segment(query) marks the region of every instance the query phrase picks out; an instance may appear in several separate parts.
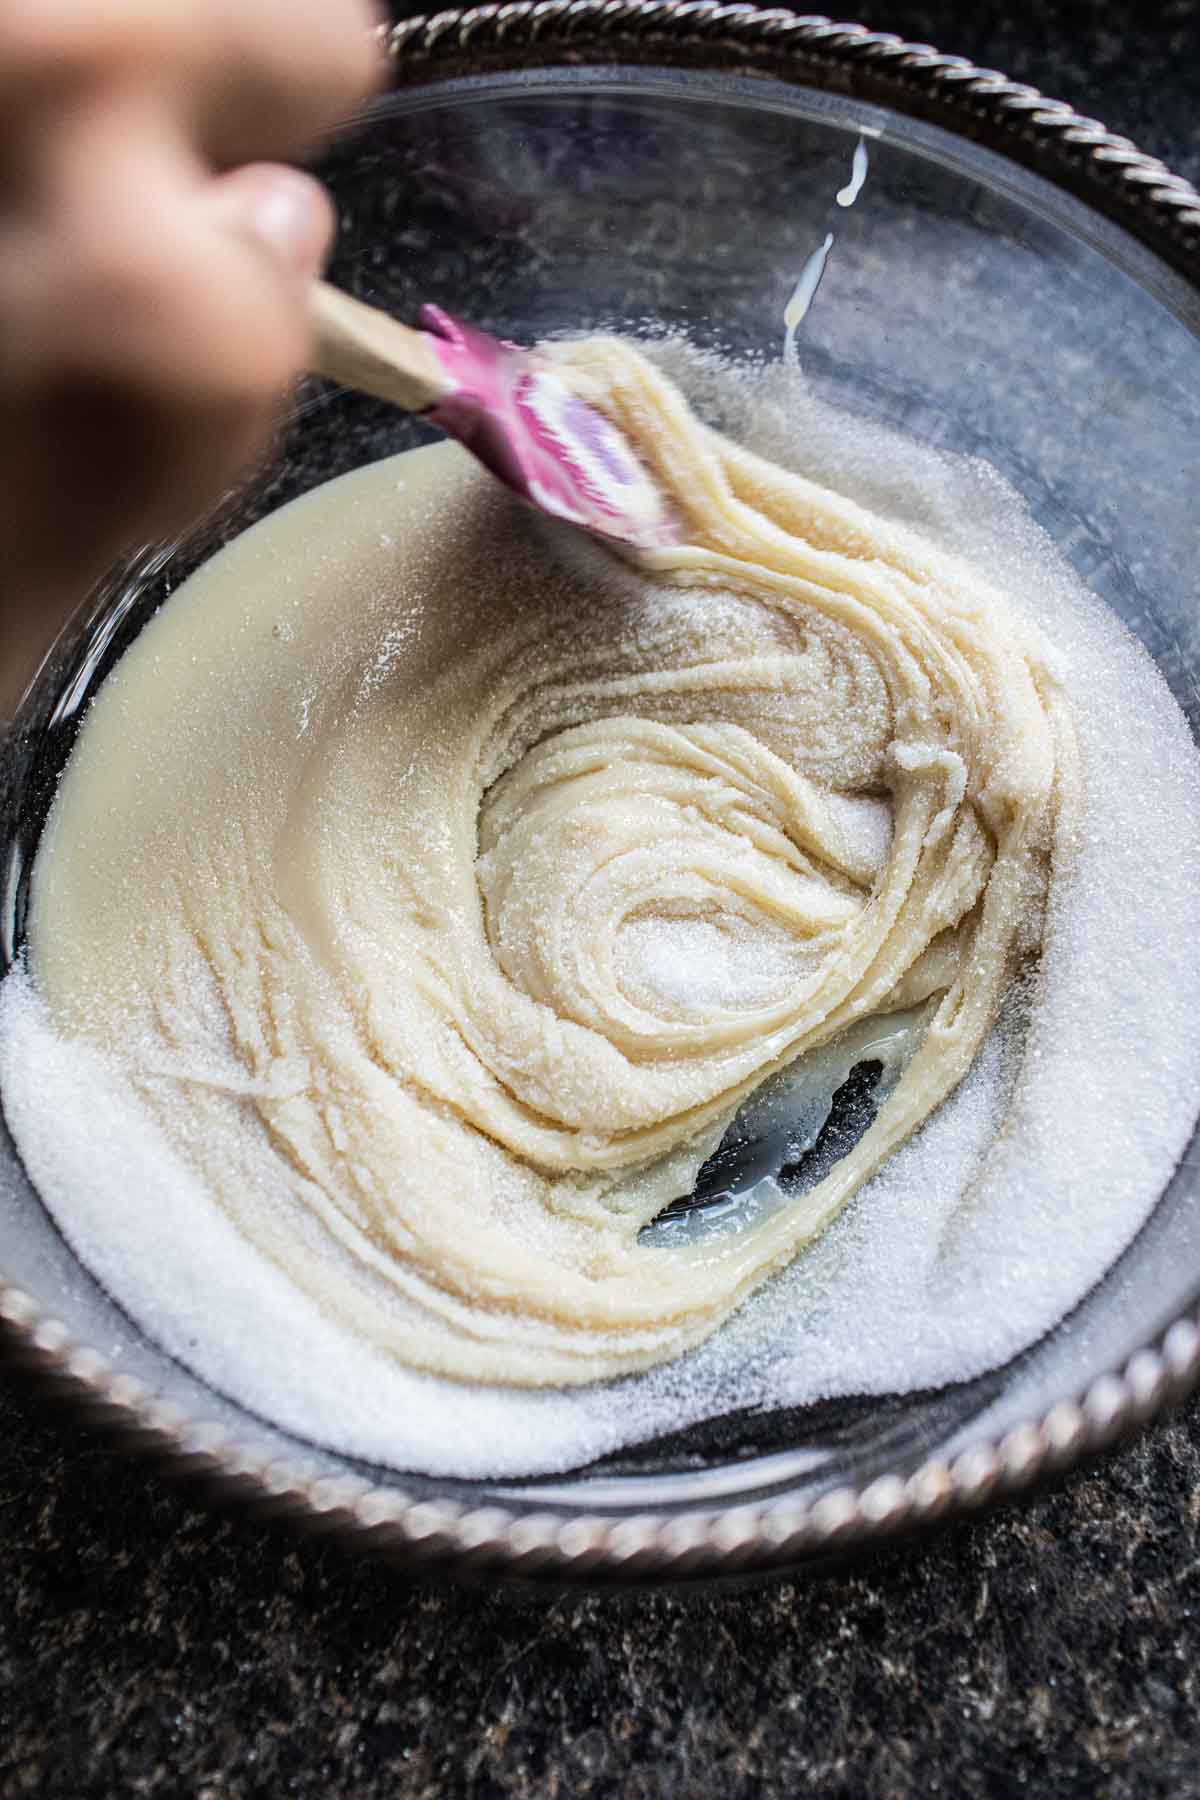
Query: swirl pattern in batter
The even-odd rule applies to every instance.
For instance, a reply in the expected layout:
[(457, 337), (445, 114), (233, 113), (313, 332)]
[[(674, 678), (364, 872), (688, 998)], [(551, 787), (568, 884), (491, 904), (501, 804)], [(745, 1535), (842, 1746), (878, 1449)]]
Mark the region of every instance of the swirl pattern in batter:
[[(958, 1084), (994, 1020), (1009, 978), (1037, 952), (1049, 886), (1067, 872), (1081, 793), (1074, 732), (1049, 649), (978, 571), (854, 503), (744, 451), (703, 426), (668, 379), (630, 345), (599, 339), (556, 352), (647, 454), (686, 518), (686, 544), (635, 570), (522, 514), (452, 446), (411, 453), (328, 486), (247, 534), (203, 570), (140, 637), (98, 697), (62, 788), (37, 865), (30, 966), (58, 1029), (85, 1037), (118, 1063), (221, 1208), (334, 1319), (408, 1365), (471, 1382), (584, 1383), (670, 1359), (709, 1335), (748, 1293), (799, 1251)], [(693, 1179), (742, 1102), (768, 1078), (864, 1020), (924, 1004), (922, 1040), (867, 1132), (817, 1187), (743, 1230), (706, 1244), (650, 1246), (638, 1234)]]

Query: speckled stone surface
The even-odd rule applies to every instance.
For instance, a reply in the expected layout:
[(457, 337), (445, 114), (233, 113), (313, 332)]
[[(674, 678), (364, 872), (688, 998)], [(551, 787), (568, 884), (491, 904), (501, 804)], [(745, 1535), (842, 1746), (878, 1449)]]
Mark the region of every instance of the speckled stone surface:
[[(889, 1796), (1200, 1796), (1200, 1408), (1196, 1407), (1056, 1493), (841, 1573), (738, 1592), (577, 1597), (407, 1582), (381, 1568), (243, 1521), (210, 1514), (40, 1408), (20, 1390), (0, 1389), (0, 1795), (270, 1800), (276, 1797), (494, 1797)], [(991, 63), (1095, 114), (1200, 178), (1200, 0), (1154, 6), (1042, 3), (1018, 9), (1008, 4), (865, 7), (867, 22)]]

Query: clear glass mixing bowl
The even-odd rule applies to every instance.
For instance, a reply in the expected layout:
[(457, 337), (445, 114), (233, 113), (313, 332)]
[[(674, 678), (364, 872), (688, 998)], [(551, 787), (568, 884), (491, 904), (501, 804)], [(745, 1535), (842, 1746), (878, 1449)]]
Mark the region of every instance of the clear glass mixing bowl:
[[(1147, 645), (1193, 727), (1200, 727), (1200, 528), (1194, 490), (1200, 459), (1200, 295), (1152, 249), (1040, 177), (958, 135), (862, 101), (776, 80), (667, 67), (574, 66), (438, 80), (391, 95), (332, 148), (323, 166), (342, 221), (332, 280), (408, 319), (427, 298), (518, 341), (590, 327), (675, 326), (702, 344), (778, 356), (784, 310), (801, 269), (830, 232), (835, 241), (800, 340), (807, 377), (822, 396), (932, 444), (983, 455), (1019, 489), (1078, 570)], [(53, 1227), (6, 1137), (0, 1143), (0, 1260), (12, 1343), (25, 1357), (126, 1430), (234, 1487), (393, 1550), (568, 1572), (694, 1571), (795, 1559), (1018, 1484), (1148, 1412), (1193, 1371), (1195, 1331), (1126, 1365), (1188, 1311), (1200, 1291), (1200, 1213), (1190, 1152), (1137, 1241), (1067, 1321), (1004, 1369), (944, 1391), (720, 1419), (566, 1479), (491, 1487), (355, 1465), (253, 1419), (166, 1357), (85, 1273)], [(314, 385), (303, 393), (272, 466), (187, 545), (141, 555), (86, 603), (42, 673), (5, 748), (0, 788), (5, 958), (19, 950), (28, 871), (55, 782), (91, 693), (166, 593), (221, 540), (318, 482), (432, 435), (425, 426), (372, 401)], [(854, 206), (838, 205), (861, 140), (870, 172)]]

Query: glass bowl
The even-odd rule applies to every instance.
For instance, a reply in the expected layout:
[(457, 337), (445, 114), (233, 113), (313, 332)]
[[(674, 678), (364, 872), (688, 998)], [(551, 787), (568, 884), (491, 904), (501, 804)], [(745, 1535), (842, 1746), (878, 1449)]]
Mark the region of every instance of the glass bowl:
[[(1195, 731), (1200, 730), (1200, 534), (1192, 490), (1200, 453), (1200, 200), (1186, 185), (1097, 126), (991, 73), (863, 30), (740, 7), (574, 2), (484, 9), (407, 24), (392, 34), (396, 88), (334, 143), (322, 167), (341, 214), (332, 280), (406, 318), (427, 298), (518, 341), (590, 327), (666, 326), (719, 349), (775, 355), (796, 275), (832, 230), (837, 243), (803, 330), (803, 367), (819, 395), (933, 445), (983, 455), (1018, 488), (1085, 580), (1142, 638)], [(1137, 1239), (1068, 1320), (1005, 1367), (948, 1389), (722, 1418), (553, 1481), (465, 1482), (365, 1466), (271, 1428), (203, 1384), (149, 1341), (78, 1264), (39, 1202), (6, 1135), (0, 1143), (0, 1313), (10, 1354), (122, 1435), (233, 1495), (394, 1555), (572, 1578), (693, 1576), (785, 1566), (870, 1542), (1023, 1487), (1105, 1444), (1191, 1387), (1200, 1366), (1200, 1216), (1194, 1143)], [(19, 951), (30, 864), (56, 781), (91, 693), (171, 587), (233, 532), (321, 481), (431, 436), (426, 427), (379, 404), (314, 384), (304, 391), (271, 466), (187, 543), (140, 553), (81, 607), (25, 702), (0, 762), (4, 962)], [(860, 140), (869, 150), (869, 179), (855, 207), (836, 207)]]

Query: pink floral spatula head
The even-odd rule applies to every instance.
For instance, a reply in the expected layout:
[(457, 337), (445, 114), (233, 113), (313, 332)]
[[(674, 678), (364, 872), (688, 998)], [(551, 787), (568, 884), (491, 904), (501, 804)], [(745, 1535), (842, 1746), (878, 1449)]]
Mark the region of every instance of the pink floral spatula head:
[(680, 541), (680, 527), (663, 495), (622, 434), (597, 410), (572, 391), (551, 361), (464, 324), (431, 304), (422, 308), (418, 331), (320, 281), (313, 284), (314, 368), (319, 373), (425, 417), (463, 445), (524, 500), (553, 517), (569, 521), (595, 535), (638, 549), (660, 548)]

